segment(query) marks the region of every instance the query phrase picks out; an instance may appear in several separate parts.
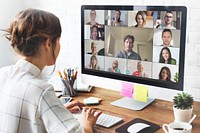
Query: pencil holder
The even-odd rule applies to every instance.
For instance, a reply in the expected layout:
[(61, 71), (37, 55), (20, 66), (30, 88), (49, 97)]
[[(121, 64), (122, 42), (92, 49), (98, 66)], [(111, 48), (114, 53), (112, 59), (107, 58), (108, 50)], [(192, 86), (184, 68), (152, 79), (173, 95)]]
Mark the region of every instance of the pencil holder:
[(78, 95), (77, 90), (77, 80), (76, 79), (74, 80), (69, 80), (71, 81), (66, 80), (62, 80), (62, 82), (64, 85), (62, 89), (62, 95), (66, 95), (72, 97), (77, 96)]

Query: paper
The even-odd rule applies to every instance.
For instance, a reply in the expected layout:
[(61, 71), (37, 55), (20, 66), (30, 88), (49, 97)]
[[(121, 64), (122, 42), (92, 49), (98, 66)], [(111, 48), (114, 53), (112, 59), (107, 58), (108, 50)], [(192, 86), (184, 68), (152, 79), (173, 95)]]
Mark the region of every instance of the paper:
[(120, 94), (123, 96), (127, 97), (132, 98), (133, 91), (134, 89), (134, 85), (126, 82), (122, 82), (121, 86), (121, 90)]
[(77, 76), (77, 81), (76, 79), (77, 83), (77, 91), (90, 92), (93, 87), (94, 86), (91, 86), (87, 84), (82, 83), (81, 77), (79, 76)]
[(142, 86), (136, 85), (134, 89), (134, 100), (140, 101), (143, 102), (147, 102), (148, 88), (144, 86)]

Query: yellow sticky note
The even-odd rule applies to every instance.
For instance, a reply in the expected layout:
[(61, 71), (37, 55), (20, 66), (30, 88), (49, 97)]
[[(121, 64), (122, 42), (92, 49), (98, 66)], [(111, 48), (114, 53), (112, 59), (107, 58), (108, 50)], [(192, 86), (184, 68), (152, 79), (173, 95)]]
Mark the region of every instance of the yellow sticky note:
[(134, 100), (140, 101), (143, 102), (147, 102), (148, 88), (144, 86), (142, 86), (136, 85), (134, 88)]

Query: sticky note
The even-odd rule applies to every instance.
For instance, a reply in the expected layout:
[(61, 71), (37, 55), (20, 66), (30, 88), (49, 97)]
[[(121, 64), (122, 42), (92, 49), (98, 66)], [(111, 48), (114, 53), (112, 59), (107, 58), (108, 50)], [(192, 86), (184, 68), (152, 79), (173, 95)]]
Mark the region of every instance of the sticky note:
[(120, 95), (121, 94), (123, 96), (127, 97), (132, 98), (133, 91), (134, 89), (134, 85), (126, 82), (122, 82), (121, 87)]
[(140, 101), (143, 102), (147, 102), (148, 88), (144, 86), (142, 86), (136, 85), (134, 89), (134, 100)]

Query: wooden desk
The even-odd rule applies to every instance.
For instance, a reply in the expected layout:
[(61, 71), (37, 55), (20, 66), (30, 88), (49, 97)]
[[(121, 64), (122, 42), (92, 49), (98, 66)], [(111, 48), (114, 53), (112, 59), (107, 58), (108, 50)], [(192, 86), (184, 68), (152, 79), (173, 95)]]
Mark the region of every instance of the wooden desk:
[[(165, 123), (170, 123), (174, 121), (173, 110), (172, 105), (173, 107), (173, 103), (168, 101), (158, 100), (156, 99), (153, 103), (142, 110), (140, 111), (136, 111), (123, 108), (111, 105), (109, 104), (112, 102), (121, 98), (123, 97), (119, 95), (119, 91), (108, 90), (106, 89), (98, 88), (94, 87), (90, 93), (79, 93), (78, 96), (73, 98), (74, 99), (81, 101), (85, 98), (92, 96), (101, 98), (103, 100), (100, 105), (92, 106), (91, 107), (99, 108), (102, 112), (109, 114), (110, 114), (121, 117), (124, 121), (121, 123), (114, 126), (110, 128), (106, 128), (96, 125), (95, 124), (94, 131), (96, 133), (114, 133), (116, 128), (117, 128), (130, 121), (136, 118), (141, 118), (145, 120), (150, 121), (157, 124), (161, 126)], [(192, 129), (192, 133), (200, 133), (200, 103), (195, 101), (194, 106), (193, 114), (196, 114), (197, 116), (195, 120), (192, 123), (193, 128)], [(155, 133), (163, 133), (162, 127)]]

